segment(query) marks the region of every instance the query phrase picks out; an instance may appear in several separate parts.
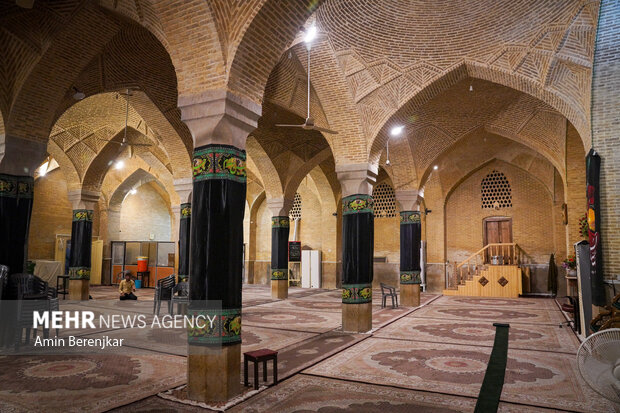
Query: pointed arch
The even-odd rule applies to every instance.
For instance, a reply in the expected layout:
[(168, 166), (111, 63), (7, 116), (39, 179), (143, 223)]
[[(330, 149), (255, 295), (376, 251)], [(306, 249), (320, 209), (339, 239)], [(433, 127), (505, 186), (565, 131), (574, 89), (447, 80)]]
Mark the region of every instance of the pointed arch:
[(472, 62), (465, 62), (437, 75), (420, 90), (416, 90), (409, 95), (406, 104), (387, 112), (376, 122), (377, 126), (369, 143), (369, 163), (377, 163), (388, 138), (389, 130), (396, 119), (404, 118), (406, 113), (411, 112), (421, 107), (438, 95), (468, 77), (492, 82), (529, 95), (549, 105), (569, 120), (575, 126), (586, 146), (590, 136), (589, 123), (584, 113), (562, 95), (557, 92), (541, 87), (539, 83), (531, 79), (522, 76)]

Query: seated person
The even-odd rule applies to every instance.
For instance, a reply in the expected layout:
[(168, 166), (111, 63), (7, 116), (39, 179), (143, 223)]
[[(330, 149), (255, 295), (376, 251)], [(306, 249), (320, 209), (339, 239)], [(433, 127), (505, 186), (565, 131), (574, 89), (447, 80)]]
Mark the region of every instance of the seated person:
[(133, 280), (131, 280), (131, 276), (129, 273), (125, 273), (124, 278), (119, 284), (120, 300), (137, 300), (137, 297), (132, 293), (137, 290), (135, 288), (135, 284)]

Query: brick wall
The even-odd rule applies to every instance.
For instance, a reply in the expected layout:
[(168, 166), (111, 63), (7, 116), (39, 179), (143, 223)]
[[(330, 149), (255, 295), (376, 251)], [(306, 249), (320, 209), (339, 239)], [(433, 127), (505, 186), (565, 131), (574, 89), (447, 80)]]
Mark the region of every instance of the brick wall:
[(67, 184), (62, 172), (59, 168), (35, 181), (33, 207), (30, 226), (28, 252), (29, 260), (40, 259), (54, 260), (56, 234), (71, 234), (72, 218), (72, 206), (67, 197)]
[(601, 229), (604, 272), (607, 277), (615, 277), (620, 271), (620, 213), (620, 145), (618, 120), (620, 103), (620, 20), (620, 0), (604, 0), (601, 5), (593, 72), (592, 91), (592, 123), (593, 147), (599, 154), (602, 160), (600, 184), (601, 200)]
[(139, 187), (136, 194), (129, 193), (122, 204), (121, 211), (119, 240), (136, 241), (149, 240), (151, 234), (154, 236), (153, 240), (160, 241), (170, 241), (171, 237), (171, 214), (169, 208), (157, 190), (153, 186), (153, 182)]
[[(511, 165), (501, 162), (494, 162), (477, 171), (460, 184), (450, 195), (446, 203), (446, 244), (448, 260), (460, 262), (483, 247), (483, 219), (492, 216), (506, 216), (512, 218), (513, 240), (522, 247), (528, 256), (528, 261), (535, 263), (548, 263), (549, 255), (555, 251), (553, 234), (549, 234), (549, 228), (553, 227), (554, 220), (551, 195), (541, 183), (522, 170)], [(494, 169), (504, 173), (508, 179), (512, 190), (512, 207), (498, 209), (481, 209), (481, 195), (480, 184), (484, 177)]]

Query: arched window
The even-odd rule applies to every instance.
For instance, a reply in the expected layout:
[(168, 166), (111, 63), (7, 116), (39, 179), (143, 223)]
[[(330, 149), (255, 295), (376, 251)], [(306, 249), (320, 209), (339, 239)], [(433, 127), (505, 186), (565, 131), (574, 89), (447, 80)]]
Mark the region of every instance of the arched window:
[(296, 193), (294, 199), (293, 205), (289, 214), (289, 218), (292, 220), (301, 218), (301, 201), (302, 203), (301, 197), (299, 193)]
[(373, 188), (372, 196), (374, 201), (374, 214), (375, 218), (382, 218), (395, 217), (396, 215), (395, 196), (393, 188), (386, 183), (381, 183)]
[(510, 183), (504, 174), (496, 170), (492, 170), (481, 182), (481, 193), (482, 209), (497, 209), (509, 207), (512, 207), (512, 197)]

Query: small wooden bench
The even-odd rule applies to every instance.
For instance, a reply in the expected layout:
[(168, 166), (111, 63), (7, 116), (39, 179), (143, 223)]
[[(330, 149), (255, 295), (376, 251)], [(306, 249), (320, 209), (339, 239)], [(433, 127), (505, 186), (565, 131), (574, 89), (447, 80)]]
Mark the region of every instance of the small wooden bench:
[(259, 386), (258, 373), (258, 366), (261, 361), (263, 364), (263, 380), (267, 382), (267, 361), (273, 360), (273, 369), (274, 385), (278, 383), (277, 374), (277, 356), (278, 352), (268, 349), (262, 349), (244, 353), (244, 383), (246, 387), (249, 386), (248, 379), (248, 362), (250, 361), (254, 362), (254, 389), (257, 390)]

